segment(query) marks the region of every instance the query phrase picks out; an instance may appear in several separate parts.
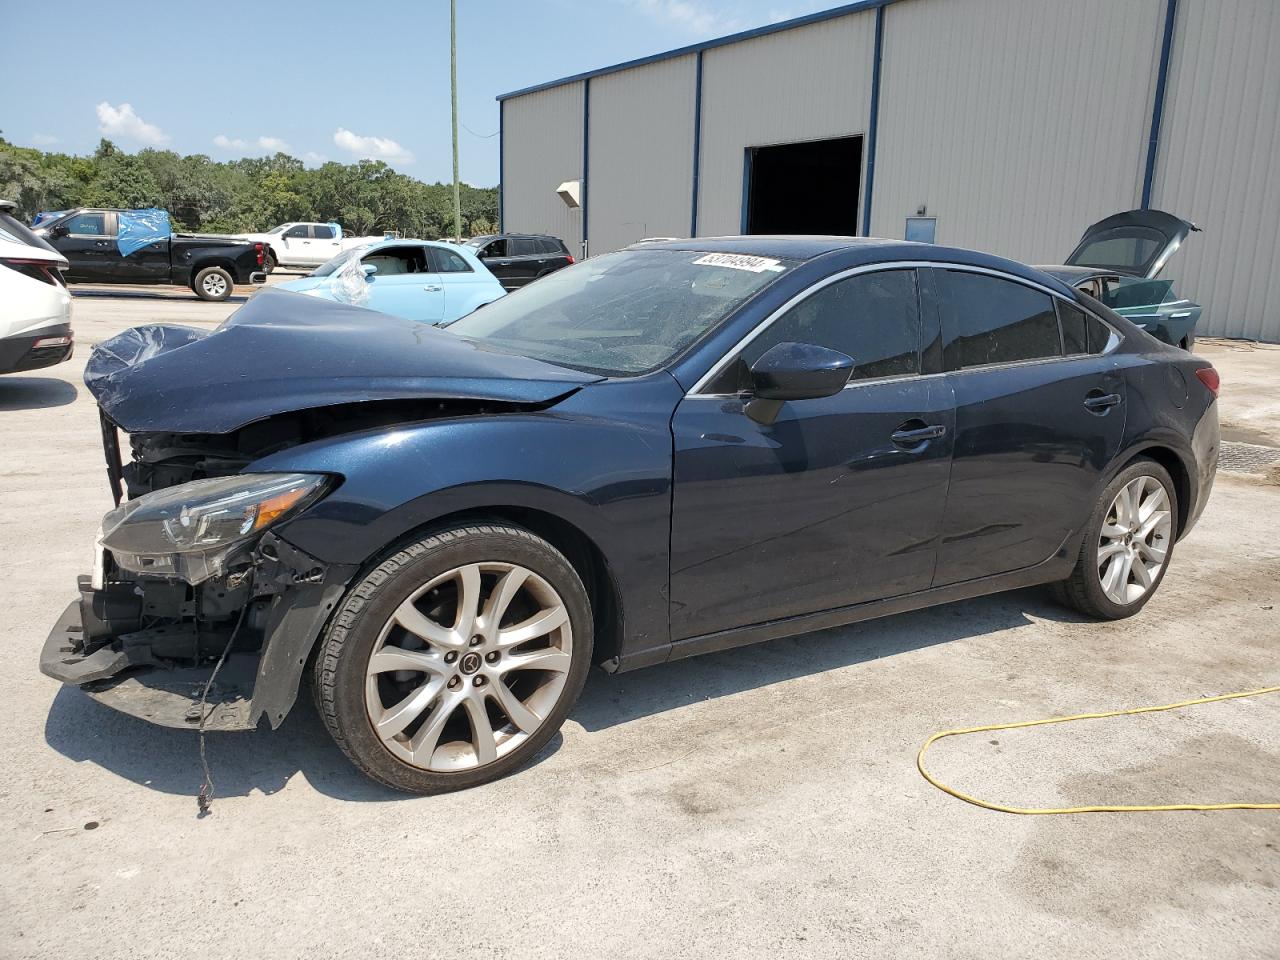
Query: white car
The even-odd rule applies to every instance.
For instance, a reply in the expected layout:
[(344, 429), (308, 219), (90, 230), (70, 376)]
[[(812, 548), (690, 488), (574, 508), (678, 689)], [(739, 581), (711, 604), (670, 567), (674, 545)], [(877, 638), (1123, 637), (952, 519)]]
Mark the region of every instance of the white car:
[(357, 237), (346, 236), (341, 226), (335, 223), (303, 222), (288, 222), (277, 226), (266, 232), (234, 235), (239, 238), (266, 244), (264, 270), (269, 274), (277, 265), (314, 267), (325, 263), (338, 254), (354, 247), (389, 238), (383, 236)]
[(68, 359), (74, 350), (74, 337), (71, 325), (71, 299), (61, 273), (68, 265), (68, 260), (11, 215), (16, 206), (13, 202), (0, 200), (0, 374), (47, 367)]

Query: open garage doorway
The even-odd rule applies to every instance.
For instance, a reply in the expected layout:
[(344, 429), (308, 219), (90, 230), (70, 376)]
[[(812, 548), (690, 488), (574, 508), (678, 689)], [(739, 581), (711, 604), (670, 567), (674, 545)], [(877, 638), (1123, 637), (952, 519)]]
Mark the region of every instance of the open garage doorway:
[(857, 235), (863, 140), (861, 135), (822, 140), (747, 148), (744, 173), (745, 182), (743, 232), (747, 234), (808, 234)]

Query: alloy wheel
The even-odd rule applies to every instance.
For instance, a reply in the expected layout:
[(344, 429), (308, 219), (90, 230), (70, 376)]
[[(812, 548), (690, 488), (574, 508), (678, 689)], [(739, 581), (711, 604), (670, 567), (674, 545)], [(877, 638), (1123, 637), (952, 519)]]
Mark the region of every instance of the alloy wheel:
[(383, 626), (366, 668), (365, 697), (367, 715), (376, 735), (392, 754), (407, 764), (431, 771), (465, 770), (488, 764), (510, 753), (540, 727), (564, 691), (572, 660), (572, 632), (566, 603), (547, 581), (529, 569), (509, 563), (487, 562), (460, 566), (430, 580), (401, 603)]
[(225, 278), (219, 274), (215, 273), (211, 273), (203, 279), (202, 286), (205, 292), (212, 297), (220, 297), (227, 291), (227, 284)]
[(1098, 576), (1104, 592), (1113, 603), (1127, 605), (1141, 599), (1154, 585), (1166, 561), (1172, 532), (1172, 516), (1169, 496), (1165, 488), (1156, 478), (1144, 475), (1136, 478), (1120, 489), (1109, 508), (1101, 528), (1097, 556)]

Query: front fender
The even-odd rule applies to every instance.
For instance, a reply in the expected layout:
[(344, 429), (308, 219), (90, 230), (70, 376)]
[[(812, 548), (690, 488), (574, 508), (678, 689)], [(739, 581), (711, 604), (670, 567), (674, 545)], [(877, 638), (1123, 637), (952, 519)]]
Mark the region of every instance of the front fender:
[(606, 383), (581, 392), (551, 411), (451, 418), (335, 437), (283, 451), (251, 464), (249, 472), (324, 472), (343, 476), (336, 491), (278, 530), (280, 536), (325, 562), (363, 565), (412, 532), (452, 515), (497, 509), (538, 511), (571, 524), (595, 544), (609, 567), (621, 604), (623, 648), (646, 649), (669, 642), (668, 615), (669, 551), (672, 451), (669, 417), (681, 392), (671, 377), (663, 374), (640, 381)]

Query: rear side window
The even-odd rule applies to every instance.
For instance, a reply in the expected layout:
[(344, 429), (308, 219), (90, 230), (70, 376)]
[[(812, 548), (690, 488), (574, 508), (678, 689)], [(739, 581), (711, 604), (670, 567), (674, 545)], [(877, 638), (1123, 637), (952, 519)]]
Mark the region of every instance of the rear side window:
[(543, 253), (557, 255), (562, 253), (560, 246), (556, 241), (548, 238), (542, 238), (537, 241)]
[(907, 269), (861, 274), (830, 284), (794, 306), (745, 347), (739, 358), (707, 390), (712, 393), (733, 393), (749, 387), (749, 367), (774, 345), (787, 342), (813, 344), (842, 352), (856, 361), (850, 381), (910, 375), (920, 373), (920, 322), (915, 271)]
[(1098, 354), (1104, 351), (1111, 337), (1111, 330), (1098, 319), (1063, 301), (1058, 301), (1057, 305), (1061, 324), (1064, 350), (1065, 355)]
[(434, 247), (429, 249), (435, 264), (435, 271), (441, 273), (459, 273), (472, 272), (472, 269), (463, 257), (454, 251), (442, 248)]
[(331, 226), (325, 225), (312, 226), (313, 238), (320, 239), (331, 240), (334, 236), (334, 230)]
[(89, 236), (101, 236), (106, 234), (105, 213), (81, 213), (70, 218), (66, 223), (68, 233), (72, 235)]
[(509, 256), (522, 256), (535, 255), (539, 253), (537, 241), (531, 238), (514, 238), (509, 241)]
[(1062, 351), (1056, 315), (1051, 297), (1027, 286), (988, 275), (941, 269), (936, 273), (947, 341), (944, 350), (948, 368), (956, 369), (1040, 359), (1060, 356)]

